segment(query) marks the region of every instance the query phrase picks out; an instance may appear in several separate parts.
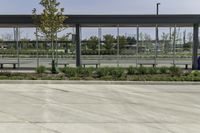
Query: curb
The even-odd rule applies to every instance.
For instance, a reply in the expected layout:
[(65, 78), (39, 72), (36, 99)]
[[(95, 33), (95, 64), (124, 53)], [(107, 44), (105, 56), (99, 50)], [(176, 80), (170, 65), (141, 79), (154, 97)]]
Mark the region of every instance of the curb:
[(155, 81), (82, 81), (84, 80), (77, 81), (70, 81), (54, 80), (0, 80), (0, 84), (74, 84), (91, 85), (97, 84), (100, 85), (200, 85), (200, 82), (175, 82)]

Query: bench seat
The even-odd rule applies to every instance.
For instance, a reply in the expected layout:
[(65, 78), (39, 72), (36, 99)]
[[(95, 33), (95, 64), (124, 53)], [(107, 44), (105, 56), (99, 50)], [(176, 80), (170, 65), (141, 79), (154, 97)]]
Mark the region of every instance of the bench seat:
[[(68, 63), (57, 63), (58, 66), (64, 65), (62, 66), (66, 67), (70, 64)], [(51, 65), (52, 65), (52, 63), (48, 63)]]
[(2, 66), (7, 65), (13, 65), (13, 69), (16, 69), (16, 65), (20, 64), (16, 62), (0, 62), (0, 68), (3, 69), (4, 67)]
[(82, 63), (82, 65), (84, 68), (88, 65), (89, 66), (96, 66), (97, 69), (100, 65), (100, 63)]
[(153, 65), (151, 66), (155, 67), (159, 64), (155, 63), (138, 63), (140, 66), (141, 67), (144, 65), (148, 66), (149, 65)]
[(184, 65), (186, 70), (187, 68), (188, 70), (188, 66), (192, 64), (188, 63), (170, 63), (174, 66), (179, 66)]

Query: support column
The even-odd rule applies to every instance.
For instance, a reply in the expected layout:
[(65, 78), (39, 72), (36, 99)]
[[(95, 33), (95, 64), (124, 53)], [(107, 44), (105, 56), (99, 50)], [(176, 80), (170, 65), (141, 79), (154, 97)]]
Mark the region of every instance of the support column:
[(98, 56), (99, 54), (98, 62), (100, 65), (101, 61), (100, 63), (101, 57), (101, 44), (102, 34), (102, 30), (101, 25), (99, 25), (98, 32)]
[(17, 52), (16, 50), (17, 54), (17, 61), (18, 65), (17, 63), (18, 69), (20, 66), (19, 53), (19, 39), (20, 41), (19, 34), (19, 27), (18, 26), (14, 28), (14, 39), (16, 42), (16, 48)]
[(75, 39), (76, 47), (76, 67), (81, 67), (81, 33), (80, 29), (81, 31), (80, 24), (76, 24), (76, 35)]
[(139, 31), (140, 33), (139, 25), (137, 25), (137, 38), (136, 42), (137, 40), (136, 53), (136, 67), (138, 67), (138, 63), (139, 59), (138, 60), (139, 56), (138, 58), (139, 52), (139, 36), (140, 38)]
[(198, 55), (199, 41), (199, 24), (194, 24), (193, 27), (193, 48), (192, 52), (193, 50), (192, 57), (192, 68), (193, 70), (197, 70), (198, 68)]
[(39, 67), (39, 55), (38, 51), (39, 47), (38, 40), (38, 27), (36, 27), (36, 43), (37, 55), (37, 67)]
[(173, 65), (175, 65), (175, 59), (176, 57), (175, 58), (176, 54), (176, 33), (177, 35), (176, 31), (177, 33), (176, 29), (176, 25), (174, 26), (174, 30), (173, 43)]
[(119, 33), (120, 35), (119, 31), (120, 33), (119, 27), (119, 23), (117, 26), (117, 67), (119, 67), (119, 58), (120, 54), (119, 56), (120, 52), (120, 45), (119, 47), (120, 43), (120, 37)]
[(156, 36), (155, 41), (155, 56), (154, 63), (157, 64), (158, 51), (159, 43), (159, 30), (158, 32), (159, 28), (158, 30), (158, 25), (156, 25), (156, 33), (155, 38)]

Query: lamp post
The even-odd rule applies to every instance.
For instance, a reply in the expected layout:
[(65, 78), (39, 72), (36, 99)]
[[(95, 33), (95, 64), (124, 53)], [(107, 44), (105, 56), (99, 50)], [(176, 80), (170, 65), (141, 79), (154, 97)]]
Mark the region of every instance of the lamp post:
[(157, 9), (157, 15), (159, 15), (159, 6), (162, 4), (160, 3), (155, 4), (157, 5), (156, 11)]
[[(158, 33), (159, 35), (158, 30), (158, 26), (156, 23), (156, 38), (155, 51), (155, 62), (153, 63), (157, 64), (157, 61), (156, 61), (158, 54), (158, 47), (159, 37)], [(159, 5), (162, 3), (157, 3), (156, 6), (156, 14), (159, 15)]]

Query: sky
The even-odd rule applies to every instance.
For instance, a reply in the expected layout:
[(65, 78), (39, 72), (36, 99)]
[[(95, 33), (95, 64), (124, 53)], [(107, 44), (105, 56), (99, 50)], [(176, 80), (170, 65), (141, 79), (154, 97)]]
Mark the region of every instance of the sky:
[[(65, 14), (155, 14), (156, 12), (156, 3), (159, 2), (161, 3), (159, 13), (162, 14), (200, 14), (200, 0), (57, 0), (62, 4), (59, 6), (65, 8)], [(41, 7), (39, 4), (40, 0), (0, 0), (0, 15), (5, 14), (31, 14), (33, 8), (36, 8), (39, 12), (41, 11)], [(87, 31), (83, 31), (86, 38), (93, 34), (97, 34), (97, 29), (91, 29)], [(136, 34), (129, 31), (126, 29), (121, 29), (121, 34)], [(104, 34), (111, 33), (115, 34), (112, 29), (104, 29)], [(24, 30), (23, 32), (23, 36), (32, 36), (28, 30)], [(0, 30), (0, 35), (5, 34), (5, 30)], [(12, 32), (12, 30), (6, 30), (8, 33)], [(146, 29), (148, 30), (146, 31), (150, 30), (152, 29)]]
[[(161, 3), (160, 8), (160, 14), (200, 14), (200, 0), (57, 0), (61, 3), (61, 7), (65, 7), (65, 13), (68, 14), (155, 14), (156, 10), (156, 3), (159, 2)], [(39, 0), (0, 0), (0, 14), (31, 14), (31, 10), (36, 7), (39, 11), (41, 8), (38, 3), (41, 1)]]

